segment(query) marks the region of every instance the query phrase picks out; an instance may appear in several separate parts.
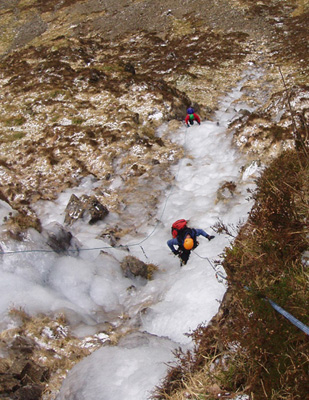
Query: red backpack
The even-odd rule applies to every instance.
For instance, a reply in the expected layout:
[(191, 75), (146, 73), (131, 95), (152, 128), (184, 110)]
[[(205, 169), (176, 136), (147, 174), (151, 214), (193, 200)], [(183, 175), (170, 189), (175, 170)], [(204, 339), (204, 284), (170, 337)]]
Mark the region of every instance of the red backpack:
[(171, 231), (173, 238), (176, 238), (179, 232), (180, 231), (186, 227), (187, 221), (188, 220), (182, 219), (175, 221), (172, 226)]

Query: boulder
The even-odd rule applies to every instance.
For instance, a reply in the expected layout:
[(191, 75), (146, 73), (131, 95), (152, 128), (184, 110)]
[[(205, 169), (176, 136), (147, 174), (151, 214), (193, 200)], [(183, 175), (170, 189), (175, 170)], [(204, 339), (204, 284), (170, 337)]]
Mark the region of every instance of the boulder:
[(124, 276), (130, 278), (139, 276), (146, 279), (152, 279), (153, 273), (158, 268), (152, 264), (147, 264), (133, 256), (127, 256), (122, 260), (121, 265), (121, 267), (124, 273)]
[(89, 219), (88, 223), (91, 225), (96, 223), (97, 221), (102, 220), (107, 216), (109, 212), (107, 208), (94, 196), (90, 196), (84, 195), (81, 198), (81, 200), (84, 205), (84, 213), (86, 217), (86, 214), (89, 218)]
[(73, 236), (70, 231), (66, 230), (61, 224), (55, 222), (48, 225), (42, 234), (46, 239), (46, 243), (57, 253), (66, 253), (70, 246), (75, 244), (73, 241)]
[(94, 196), (83, 195), (80, 199), (75, 195), (73, 193), (65, 210), (65, 224), (70, 225), (77, 220), (81, 218), (87, 219), (89, 224), (93, 224), (100, 220), (103, 220), (109, 212), (107, 208)]
[(30, 385), (33, 383), (39, 384), (42, 382), (46, 381), (49, 375), (49, 371), (47, 367), (43, 367), (36, 364), (33, 361), (29, 360), (25, 365), (21, 373), (20, 378), (23, 383), (23, 385)]
[(68, 203), (65, 210), (65, 218), (64, 220), (65, 224), (70, 225), (75, 221), (81, 218), (82, 218), (84, 212), (84, 208), (82, 203), (80, 199), (74, 194), (72, 194)]

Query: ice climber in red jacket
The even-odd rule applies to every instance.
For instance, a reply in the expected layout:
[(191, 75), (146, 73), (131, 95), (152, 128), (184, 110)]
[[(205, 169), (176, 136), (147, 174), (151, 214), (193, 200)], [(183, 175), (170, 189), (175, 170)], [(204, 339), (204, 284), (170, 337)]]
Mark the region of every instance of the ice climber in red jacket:
[(195, 120), (200, 126), (201, 120), (200, 122), (200, 117), (195, 113), (191, 113), (193, 114), (187, 114), (187, 115), (185, 119), (186, 126), (189, 127), (191, 124), (192, 126)]

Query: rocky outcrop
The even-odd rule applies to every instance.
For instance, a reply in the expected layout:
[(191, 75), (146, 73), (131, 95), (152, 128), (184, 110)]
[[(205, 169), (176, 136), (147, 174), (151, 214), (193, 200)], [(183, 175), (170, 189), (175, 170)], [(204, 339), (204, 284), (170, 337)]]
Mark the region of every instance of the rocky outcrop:
[[(21, 310), (14, 309), (9, 312), (15, 327), (0, 333), (0, 400), (24, 400), (55, 399), (57, 390), (64, 375), (78, 361), (100, 347), (108, 336), (102, 333), (80, 340), (70, 334), (64, 315), (59, 315), (51, 319), (46, 316), (31, 317)], [(58, 371), (62, 371), (60, 377)]]
[(45, 384), (49, 377), (49, 371), (47, 367), (41, 366), (32, 360), (31, 357), (34, 350), (35, 344), (29, 337), (17, 336), (15, 340), (11, 344), (10, 352), (11, 354), (11, 358), (0, 358), (0, 395), (1, 399), (21, 400), (40, 400), (44, 389)]
[(46, 242), (51, 248), (53, 250), (57, 253), (64, 253), (64, 254), (68, 253), (69, 248), (74, 251), (69, 253), (72, 255), (78, 254), (78, 248), (76, 239), (73, 236), (71, 232), (64, 228), (61, 224), (57, 223), (51, 223), (43, 230), (42, 235), (46, 238)]
[(137, 277), (141, 277), (145, 279), (152, 279), (153, 274), (157, 267), (152, 264), (147, 264), (143, 262), (135, 257), (131, 256), (126, 256), (121, 263), (121, 267), (123, 271), (125, 276), (129, 278)]
[(84, 195), (79, 198), (73, 194), (70, 199), (68, 204), (65, 210), (65, 224), (70, 225), (76, 221), (81, 218), (86, 219), (90, 225), (95, 224), (97, 221), (102, 220), (107, 216), (109, 212), (107, 208), (97, 200), (95, 196)]

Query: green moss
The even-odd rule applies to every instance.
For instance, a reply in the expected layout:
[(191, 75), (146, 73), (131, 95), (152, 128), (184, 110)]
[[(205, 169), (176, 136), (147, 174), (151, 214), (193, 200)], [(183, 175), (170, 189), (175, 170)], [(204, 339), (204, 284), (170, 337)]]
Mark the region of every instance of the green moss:
[(22, 116), (15, 116), (17, 117), (12, 117), (5, 120), (4, 122), (6, 126), (11, 127), (17, 126), (21, 126), (26, 122), (26, 118)]
[(152, 280), (153, 278), (154, 273), (158, 270), (158, 267), (156, 265), (152, 264), (147, 264), (147, 278), (148, 280)]
[(60, 116), (59, 115), (55, 115), (51, 118), (51, 122), (54, 123), (56, 123), (60, 118)]
[(48, 94), (48, 98), (49, 97), (53, 99), (57, 98), (57, 97), (65, 94), (65, 92), (63, 90), (57, 89), (53, 91)]
[(115, 72), (119, 72), (123, 71), (123, 67), (121, 66), (117, 63), (112, 63), (108, 64), (104, 64), (100, 66), (97, 67), (97, 69), (107, 73)]
[(3, 143), (8, 143), (17, 141), (21, 139), (26, 136), (26, 133), (22, 132), (14, 132), (13, 134), (5, 135), (1, 135), (1, 137), (0, 141)]
[(72, 124), (77, 125), (81, 125), (84, 121), (85, 120), (79, 117), (75, 117), (73, 118), (72, 119)]

